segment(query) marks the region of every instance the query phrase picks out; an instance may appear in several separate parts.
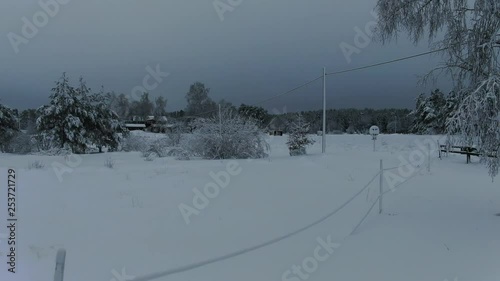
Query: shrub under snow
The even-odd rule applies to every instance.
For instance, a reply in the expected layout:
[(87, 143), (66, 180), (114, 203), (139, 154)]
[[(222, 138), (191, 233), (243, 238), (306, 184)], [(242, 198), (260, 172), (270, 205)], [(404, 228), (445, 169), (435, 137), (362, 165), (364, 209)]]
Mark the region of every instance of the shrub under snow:
[(122, 146), (123, 151), (130, 152), (134, 151), (139, 152), (144, 152), (148, 150), (148, 140), (146, 137), (139, 135), (131, 133), (128, 137), (125, 138), (122, 144), (123, 148)]
[(148, 150), (147, 151), (147, 152), (156, 154), (159, 157), (164, 157), (168, 156), (169, 148), (169, 139), (165, 138), (162, 138), (155, 141), (150, 145)]
[(41, 160), (37, 160), (33, 162), (32, 162), (29, 167), (29, 169), (44, 169), (45, 167), (45, 166), (44, 162), (40, 161)]
[(264, 134), (253, 120), (241, 118), (237, 113), (229, 111), (223, 112), (221, 118), (217, 117), (213, 117), (208, 119), (199, 119), (193, 122), (195, 129), (190, 139), (184, 141), (184, 149), (194, 155), (208, 159), (235, 159), (262, 158), (266, 157), (269, 147), (264, 138)]
[(146, 134), (142, 132), (132, 132), (125, 138), (123, 142), (123, 146), (122, 150), (128, 152), (134, 151), (142, 153), (142, 157), (156, 157), (165, 157), (170, 156), (169, 152), (171, 149), (171, 141), (167, 136), (159, 134)]

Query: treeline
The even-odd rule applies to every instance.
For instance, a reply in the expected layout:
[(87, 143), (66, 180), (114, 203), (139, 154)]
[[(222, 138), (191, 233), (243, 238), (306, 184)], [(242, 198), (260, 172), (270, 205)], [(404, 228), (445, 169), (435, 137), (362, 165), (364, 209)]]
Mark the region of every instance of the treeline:
[[(326, 111), (326, 132), (332, 134), (338, 133), (359, 134), (365, 134), (372, 125), (378, 126), (382, 133), (409, 133), (413, 121), (409, 109), (352, 109), (331, 109)], [(322, 109), (315, 111), (302, 111), (301, 114), (310, 125), (310, 133), (315, 133), (322, 130)], [(292, 113), (286, 113), (271, 121), (270, 127), (283, 130), (288, 133), (289, 125), (296, 116)]]
[[(184, 132), (192, 132), (195, 128), (196, 120), (218, 118), (218, 112), (236, 114), (244, 119), (255, 121), (256, 126), (262, 130), (279, 130), (289, 134), (297, 115), (293, 113), (272, 114), (262, 107), (243, 104), (236, 106), (225, 100), (215, 102), (210, 96), (210, 89), (200, 82), (193, 83), (185, 95), (187, 104), (184, 110), (167, 113), (167, 98), (161, 97), (151, 100), (148, 93), (144, 93), (136, 100), (131, 100), (128, 96), (111, 92), (105, 93), (103, 89), (96, 93), (87, 87), (84, 80), (80, 78), (78, 86), (71, 86), (65, 73), (56, 83), (50, 96), (50, 103), (37, 109), (29, 109), (20, 111), (0, 105), (0, 150), (6, 152), (19, 152), (22, 148), (21, 144), (29, 142), (40, 150), (55, 146), (60, 147), (68, 146), (74, 152), (83, 152), (89, 147), (116, 149), (119, 145), (120, 139), (127, 131), (124, 126), (125, 120), (144, 119), (150, 116), (167, 116), (169, 123), (175, 123)], [(326, 111), (326, 133), (366, 134), (370, 126), (377, 125), (383, 133), (395, 133), (440, 134), (446, 131), (446, 121), (456, 112), (458, 97), (453, 93), (446, 95), (436, 89), (428, 96), (422, 93), (416, 100), (416, 108), (412, 111), (408, 109), (331, 109)], [(316, 133), (322, 130), (322, 110), (300, 112), (302, 117), (308, 125), (309, 133)]]

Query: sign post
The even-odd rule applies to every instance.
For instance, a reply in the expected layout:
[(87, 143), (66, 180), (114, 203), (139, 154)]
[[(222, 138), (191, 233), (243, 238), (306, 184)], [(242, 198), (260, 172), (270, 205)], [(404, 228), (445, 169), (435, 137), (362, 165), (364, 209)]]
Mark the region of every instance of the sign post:
[(373, 141), (373, 150), (375, 153), (376, 149), (376, 141), (377, 137), (379, 134), (379, 127), (375, 126), (371, 126), (373, 127), (370, 127), (369, 132), (372, 137)]

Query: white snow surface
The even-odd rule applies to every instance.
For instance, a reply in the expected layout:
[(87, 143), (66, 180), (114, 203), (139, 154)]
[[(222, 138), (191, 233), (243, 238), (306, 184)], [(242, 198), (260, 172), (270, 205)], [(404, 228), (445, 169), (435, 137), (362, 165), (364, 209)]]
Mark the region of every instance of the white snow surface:
[[(58, 248), (66, 249), (65, 281), (87, 281), (91, 280), (120, 281), (114, 273), (125, 271), (128, 275), (138, 277), (199, 262), (257, 245), (296, 230), (322, 217), (341, 205), (362, 188), (379, 172), (379, 160), (383, 159), (385, 167), (394, 167), (420, 149), (415, 140), (424, 141), (432, 136), (394, 135), (380, 135), (377, 141), (377, 152), (373, 152), (371, 136), (363, 135), (328, 135), (327, 140), (327, 154), (321, 155), (321, 137), (315, 136), (316, 142), (304, 157), (289, 157), (285, 137), (269, 137), (272, 151), (268, 159), (251, 160), (200, 160), (180, 161), (170, 157), (144, 161), (140, 154), (123, 152), (83, 155), (81, 163), (58, 179), (52, 165), (57, 162), (67, 166), (64, 156), (22, 156), (0, 153), (0, 225), (6, 224), (6, 176), (8, 168), (17, 168), (17, 263), (15, 275), (7, 272), (5, 239), (0, 244), (0, 280), (45, 281), (54, 279), (55, 257)], [(500, 280), (500, 215), (500, 184), (489, 177), (486, 168), (475, 159), (472, 164), (465, 164), (465, 155), (451, 155), (440, 160), (435, 151), (431, 156), (431, 173), (421, 165), (413, 177), (383, 197), (384, 212), (379, 215), (377, 205), (354, 234), (349, 235), (376, 199), (379, 189), (379, 179), (374, 180), (369, 188), (334, 216), (292, 237), (249, 253), (184, 272), (156, 279), (166, 281), (197, 280), (201, 281), (332, 280), (347, 281), (380, 280), (389, 281), (456, 280), (487, 281)], [(209, 173), (224, 171), (229, 161), (236, 161), (241, 169), (209, 204), (187, 224), (179, 210), (179, 204), (193, 205), (193, 188), (201, 189), (213, 181)], [(320, 239), (328, 238), (341, 245), (304, 278), (292, 274), (283, 280), (284, 272), (312, 257)], [(45, 169), (27, 168), (35, 161), (43, 161)], [(113, 169), (104, 166), (104, 162), (110, 157), (116, 162)], [(384, 179), (385, 191), (389, 186)]]

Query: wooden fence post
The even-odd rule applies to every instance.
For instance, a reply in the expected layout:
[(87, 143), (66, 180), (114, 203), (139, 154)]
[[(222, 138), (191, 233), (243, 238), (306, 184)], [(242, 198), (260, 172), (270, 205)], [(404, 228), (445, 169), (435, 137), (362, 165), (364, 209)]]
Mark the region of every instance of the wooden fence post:
[(65, 264), (66, 250), (64, 249), (59, 249), (56, 256), (56, 265), (55, 270), (54, 281), (63, 281), (64, 277), (64, 270)]

